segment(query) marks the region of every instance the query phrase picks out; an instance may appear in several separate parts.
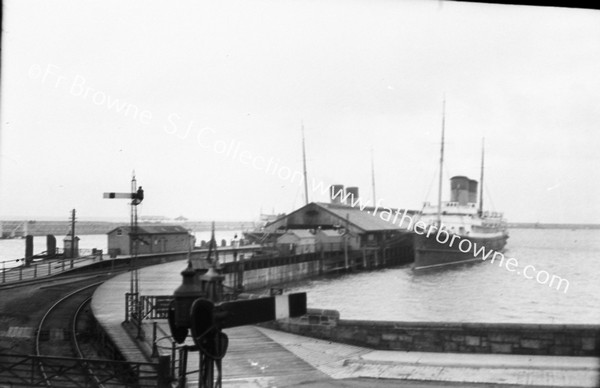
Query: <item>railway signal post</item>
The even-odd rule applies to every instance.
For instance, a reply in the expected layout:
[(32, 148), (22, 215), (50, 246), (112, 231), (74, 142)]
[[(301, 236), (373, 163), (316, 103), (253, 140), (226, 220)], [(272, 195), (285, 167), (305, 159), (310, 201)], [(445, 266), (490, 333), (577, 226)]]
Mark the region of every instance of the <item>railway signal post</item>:
[(127, 193), (106, 192), (102, 195), (104, 199), (131, 199), (130, 205), (131, 209), (130, 214), (130, 229), (129, 238), (131, 275), (130, 278), (130, 294), (132, 298), (131, 308), (132, 307), (131, 315), (137, 319), (141, 319), (138, 315), (139, 311), (139, 284), (137, 266), (137, 259), (139, 242), (138, 235), (138, 225), (137, 206), (144, 200), (144, 192), (141, 186), (137, 188), (137, 183), (134, 172), (131, 182), (131, 192)]

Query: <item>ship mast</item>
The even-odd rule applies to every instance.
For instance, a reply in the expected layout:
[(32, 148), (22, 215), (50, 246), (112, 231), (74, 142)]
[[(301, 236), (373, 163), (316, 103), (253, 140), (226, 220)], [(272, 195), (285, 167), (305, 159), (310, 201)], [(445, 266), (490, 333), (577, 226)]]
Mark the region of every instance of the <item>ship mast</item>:
[(480, 183), (479, 204), (479, 215), (481, 216), (483, 213), (483, 195), (484, 173), (484, 143), (485, 139), (483, 137), (482, 142), (481, 164), (480, 179)]
[(305, 144), (304, 127), (303, 122), (301, 123), (302, 131), (302, 145), (303, 167), (304, 186), (305, 200), (305, 205), (309, 204), (308, 191), (307, 175), (306, 160)]
[(445, 124), (445, 98), (444, 96), (443, 107), (442, 128), (441, 139), (440, 162), (439, 171), (438, 194), (437, 218), (438, 227), (441, 227), (441, 222), (442, 188), (443, 167), (444, 153), (444, 146)]

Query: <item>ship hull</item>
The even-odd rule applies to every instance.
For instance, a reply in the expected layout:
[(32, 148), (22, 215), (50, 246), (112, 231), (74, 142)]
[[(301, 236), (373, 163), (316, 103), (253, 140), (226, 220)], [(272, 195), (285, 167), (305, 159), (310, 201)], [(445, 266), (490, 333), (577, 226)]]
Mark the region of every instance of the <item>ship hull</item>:
[[(491, 251), (502, 252), (506, 243), (508, 236), (505, 232), (495, 237), (476, 238), (467, 238), (471, 244), (464, 243), (460, 246), (464, 251), (469, 246), (480, 248), (485, 246), (485, 250), (476, 255), (474, 248), (464, 252), (459, 249), (459, 241), (467, 239), (463, 237), (450, 246), (449, 242), (444, 243), (440, 243), (433, 234), (428, 238), (424, 235), (414, 234), (413, 238), (415, 259), (413, 269), (417, 271), (422, 270), (441, 268), (462, 264), (482, 261), (484, 251), (486, 254)], [(490, 258), (493, 253), (486, 257)]]

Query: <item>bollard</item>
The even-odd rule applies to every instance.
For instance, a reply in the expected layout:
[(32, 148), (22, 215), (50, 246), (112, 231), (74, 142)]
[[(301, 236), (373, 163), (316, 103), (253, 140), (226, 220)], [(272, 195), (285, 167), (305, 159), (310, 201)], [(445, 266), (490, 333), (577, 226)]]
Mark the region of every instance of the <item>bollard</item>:
[(56, 253), (56, 239), (54, 235), (50, 234), (49, 233), (46, 237), (46, 250), (48, 258), (53, 259)]
[(33, 237), (32, 235), (28, 235), (24, 238), (26, 239), (25, 244), (26, 242), (25, 253), (25, 257), (24, 262), (26, 267), (27, 267), (31, 264), (34, 248), (34, 244)]

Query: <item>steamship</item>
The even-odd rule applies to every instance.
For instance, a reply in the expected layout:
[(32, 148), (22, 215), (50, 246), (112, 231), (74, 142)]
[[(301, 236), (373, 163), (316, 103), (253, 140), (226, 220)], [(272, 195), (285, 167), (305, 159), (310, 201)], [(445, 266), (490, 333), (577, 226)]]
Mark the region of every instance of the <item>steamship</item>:
[[(451, 187), (451, 200), (438, 206), (426, 203), (421, 213), (420, 220), (429, 227), (421, 234), (414, 233), (414, 247), (415, 259), (413, 269), (418, 270), (428, 269), (478, 261), (491, 250), (501, 252), (506, 244), (508, 235), (502, 213), (494, 212), (484, 212), (478, 207), (477, 196), (477, 181), (464, 176), (455, 176), (450, 179)], [(471, 243), (460, 243), (466, 239)]]
[(421, 222), (420, 229), (414, 229), (413, 242), (415, 259), (413, 269), (418, 270), (430, 269), (449, 266), (464, 263), (480, 261), (491, 250), (501, 252), (506, 244), (508, 237), (505, 220), (502, 213), (494, 212), (483, 212), (483, 205), (484, 150), (482, 145), (481, 174), (479, 185), (479, 202), (477, 197), (478, 182), (465, 176), (455, 176), (450, 179), (451, 193), (450, 202), (442, 202), (441, 197), (444, 153), (445, 108), (442, 125), (437, 206), (425, 203), (419, 217)]

